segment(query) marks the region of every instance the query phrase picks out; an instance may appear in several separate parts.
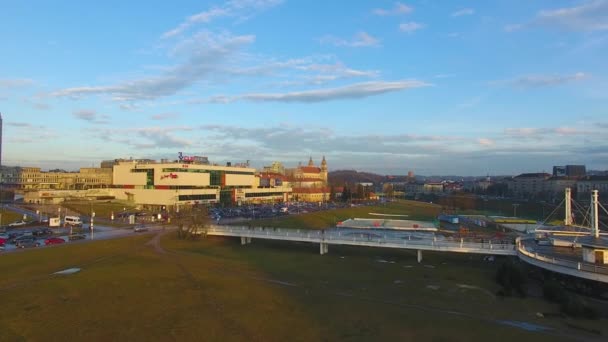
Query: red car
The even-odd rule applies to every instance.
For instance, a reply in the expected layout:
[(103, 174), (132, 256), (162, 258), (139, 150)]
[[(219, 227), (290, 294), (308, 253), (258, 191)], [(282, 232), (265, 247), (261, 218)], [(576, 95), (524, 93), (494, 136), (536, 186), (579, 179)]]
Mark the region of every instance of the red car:
[(0, 238), (0, 246), (4, 246), (7, 240), (3, 238)]
[(45, 245), (51, 245), (65, 243), (65, 240), (61, 238), (52, 237), (54, 238), (49, 238), (45, 240)]

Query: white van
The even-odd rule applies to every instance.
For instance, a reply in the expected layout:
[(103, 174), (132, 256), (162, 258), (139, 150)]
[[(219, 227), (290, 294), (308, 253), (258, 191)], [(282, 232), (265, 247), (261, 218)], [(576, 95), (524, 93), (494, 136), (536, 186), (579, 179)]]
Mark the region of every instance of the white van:
[(76, 226), (81, 226), (84, 224), (79, 216), (65, 216), (64, 219), (64, 223), (65, 225)]

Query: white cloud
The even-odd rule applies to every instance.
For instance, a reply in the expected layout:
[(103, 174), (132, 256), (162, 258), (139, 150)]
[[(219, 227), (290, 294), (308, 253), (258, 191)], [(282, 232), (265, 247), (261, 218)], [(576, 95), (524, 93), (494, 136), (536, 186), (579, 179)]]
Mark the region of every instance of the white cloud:
[(323, 44), (329, 44), (337, 46), (358, 47), (376, 47), (380, 45), (380, 41), (376, 38), (365, 32), (361, 31), (356, 34), (351, 40), (347, 40), (335, 37), (330, 35), (322, 37), (319, 41)]
[(96, 111), (92, 110), (78, 110), (73, 113), (74, 116), (79, 119), (92, 122), (96, 119), (97, 115)]
[(29, 86), (35, 83), (34, 82), (33, 80), (29, 79), (17, 78), (19, 79), (0, 79), (0, 89), (7, 89), (21, 87)]
[(399, 26), (399, 30), (402, 32), (408, 33), (412, 33), (425, 27), (425, 26), (426, 25), (415, 22), (409, 22), (405, 23), (401, 23)]
[(152, 115), (150, 118), (153, 120), (166, 120), (175, 119), (179, 117), (180, 116), (176, 113), (172, 113), (170, 112), (168, 113), (163, 113)]
[(479, 145), (483, 146), (484, 147), (491, 147), (495, 145), (495, 141), (491, 139), (485, 138), (479, 138), (477, 141)]
[(579, 81), (586, 79), (591, 76), (582, 72), (578, 72), (570, 75), (527, 75), (521, 76), (511, 80), (494, 82), (496, 84), (500, 84), (502, 83), (510, 85), (517, 88), (533, 88), (553, 86)]
[(176, 27), (164, 33), (160, 38), (170, 38), (179, 35), (191, 27), (197, 24), (203, 24), (208, 23), (218, 18), (227, 17), (236, 17), (242, 20), (246, 19), (262, 11), (276, 6), (282, 3), (284, 0), (232, 0), (226, 2), (220, 6), (213, 7), (205, 11), (196, 14), (189, 17), (183, 22)]
[(226, 34), (216, 35), (206, 32), (193, 37), (198, 44), (193, 44), (192, 49), (185, 62), (167, 69), (163, 74), (107, 86), (85, 86), (62, 89), (49, 94), (55, 97), (69, 97), (78, 98), (85, 95), (96, 95), (103, 94), (112, 96), (112, 99), (117, 101), (148, 100), (173, 95), (182, 90), (193, 85), (217, 71), (220, 65), (227, 62), (243, 47), (252, 43), (255, 39), (253, 35), (233, 36)]
[(389, 9), (375, 9), (371, 12), (374, 14), (380, 16), (402, 15), (411, 13), (413, 11), (413, 7), (404, 4), (399, 2), (396, 2), (393, 8)]
[(475, 12), (475, 10), (471, 8), (465, 8), (456, 11), (451, 14), (452, 17), (458, 17), (462, 16), (473, 15)]
[(105, 124), (109, 123), (110, 116), (106, 115), (99, 114), (94, 110), (82, 109), (73, 112), (73, 116), (77, 118), (78, 119), (86, 121), (90, 123), (97, 124)]
[(588, 32), (608, 30), (608, 0), (594, 0), (581, 3), (577, 6), (554, 9), (541, 10), (533, 20), (525, 24), (519, 24), (509, 25), (505, 27), (505, 31), (513, 31), (527, 27), (539, 26), (551, 28), (555, 28), (568, 31)]
[(394, 92), (409, 89), (429, 86), (430, 84), (421, 81), (413, 80), (404, 80), (406, 81), (385, 82), (387, 81), (364, 82), (333, 88), (308, 90), (304, 91), (283, 93), (254, 93), (231, 97), (220, 97), (223, 101), (230, 102), (241, 100), (245, 100), (259, 102), (298, 102), (309, 103), (329, 101), (343, 99), (358, 99), (390, 92)]

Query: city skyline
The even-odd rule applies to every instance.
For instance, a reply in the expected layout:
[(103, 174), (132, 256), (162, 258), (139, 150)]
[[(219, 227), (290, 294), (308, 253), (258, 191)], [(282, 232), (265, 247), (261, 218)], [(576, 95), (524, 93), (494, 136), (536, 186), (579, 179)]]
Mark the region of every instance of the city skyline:
[(177, 159), (177, 153), (208, 156), (215, 163), (251, 161), (256, 169), (277, 160), (291, 166), (313, 157), (317, 165), (325, 154), (331, 170), (350, 169), (386, 174), (434, 174), (471, 176), (550, 172), (553, 165), (584, 164), (589, 169), (608, 170), (607, 70), (604, 65), (608, 49), (608, 0), (575, 1), (461, 1), (438, 5), (427, 1), (359, 1), (347, 4), (277, 0), (233, 0), (229, 1), (185, 1), (147, 6), (111, 1), (96, 4), (75, 2), (12, 4), (3, 8), (0, 19), (7, 28), (0, 33), (6, 47), (0, 67), (0, 108), (4, 121), (2, 165), (38, 166), (46, 169), (97, 166), (101, 160), (119, 158)]

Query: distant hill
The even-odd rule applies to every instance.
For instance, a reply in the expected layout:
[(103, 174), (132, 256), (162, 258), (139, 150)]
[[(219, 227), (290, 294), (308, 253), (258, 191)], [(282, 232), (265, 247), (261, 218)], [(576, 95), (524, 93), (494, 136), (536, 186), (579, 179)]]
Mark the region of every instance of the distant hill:
[(341, 186), (347, 183), (351, 184), (356, 183), (365, 183), (370, 182), (376, 184), (386, 181), (386, 176), (365, 172), (359, 172), (355, 170), (337, 170), (329, 172), (328, 176), (328, 180), (330, 184), (337, 186)]

